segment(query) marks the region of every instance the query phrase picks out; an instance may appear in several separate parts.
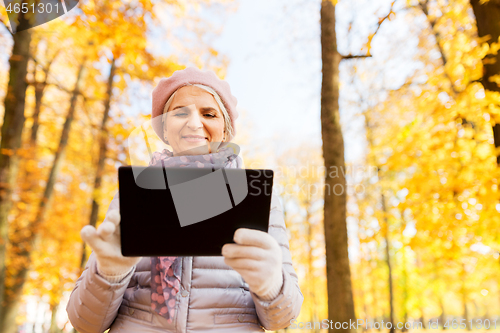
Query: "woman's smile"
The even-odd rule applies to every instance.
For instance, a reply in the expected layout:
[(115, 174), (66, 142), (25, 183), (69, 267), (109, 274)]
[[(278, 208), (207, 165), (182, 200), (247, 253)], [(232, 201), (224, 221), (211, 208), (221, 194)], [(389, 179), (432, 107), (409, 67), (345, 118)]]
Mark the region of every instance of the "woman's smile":
[(186, 136), (182, 136), (182, 138), (189, 142), (196, 143), (201, 143), (207, 141), (205, 140), (209, 140), (206, 137), (194, 135), (188, 135)]

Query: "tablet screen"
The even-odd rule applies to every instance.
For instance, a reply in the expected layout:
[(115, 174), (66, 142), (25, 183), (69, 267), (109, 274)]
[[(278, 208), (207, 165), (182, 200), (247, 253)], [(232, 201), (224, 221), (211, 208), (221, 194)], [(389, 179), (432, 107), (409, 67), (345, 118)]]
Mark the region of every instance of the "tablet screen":
[(234, 231), (242, 227), (255, 229), (267, 232), (268, 228), (274, 171), (261, 169), (224, 169), (144, 167), (119, 167), (119, 194), (121, 221), (120, 225), (122, 250), (123, 256), (220, 256), (222, 245), (233, 242)]

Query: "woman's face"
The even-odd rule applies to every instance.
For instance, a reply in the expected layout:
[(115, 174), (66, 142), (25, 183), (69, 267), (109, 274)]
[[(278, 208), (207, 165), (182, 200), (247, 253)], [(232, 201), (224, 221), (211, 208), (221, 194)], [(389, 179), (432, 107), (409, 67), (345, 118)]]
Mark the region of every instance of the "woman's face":
[(213, 96), (208, 92), (196, 86), (184, 86), (178, 90), (168, 110), (164, 124), (164, 136), (172, 148), (174, 155), (196, 154), (206, 150), (201, 150), (197, 152), (193, 148), (204, 146), (211, 153), (209, 142), (222, 142), (224, 137), (224, 128), (225, 124), (222, 112)]

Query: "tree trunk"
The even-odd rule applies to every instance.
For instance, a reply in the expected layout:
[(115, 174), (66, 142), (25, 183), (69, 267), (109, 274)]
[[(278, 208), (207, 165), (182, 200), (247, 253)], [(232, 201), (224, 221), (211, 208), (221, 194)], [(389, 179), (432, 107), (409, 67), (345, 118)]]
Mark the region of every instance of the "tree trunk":
[[(420, 312), (420, 320), (422, 323), (423, 328), (426, 329), (425, 315), (424, 308), (424, 302), (423, 300), (424, 294), (421, 290), (419, 293), (418, 291), (418, 305)], [(416, 264), (417, 272), (421, 272), (422, 264), (421, 258), (419, 254), (415, 252), (416, 258)]]
[[(389, 305), (389, 320), (391, 323), (390, 333), (395, 333), (394, 310), (394, 299), (393, 276), (390, 253), (389, 221), (388, 216), (384, 193), (383, 194), (384, 189), (382, 187), (380, 190), (380, 197), (382, 209), (384, 216), (385, 230), (384, 234), (385, 248), (385, 259), (388, 270), (388, 283)], [(366, 136), (369, 149), (374, 149), (374, 144), (372, 130), (372, 122), (369, 114), (366, 110), (364, 114)], [(380, 183), (383, 177), (380, 168), (377, 162), (372, 158), (367, 161), (369, 165), (374, 165), (377, 169), (377, 177)]]
[[(98, 217), (100, 197), (98, 194), (101, 190), (102, 178), (104, 171), (105, 161), (107, 149), (108, 133), (106, 126), (109, 118), (109, 114), (112, 96), (113, 80), (116, 70), (115, 61), (117, 60), (113, 57), (111, 64), (110, 74), (109, 75), (107, 85), (107, 96), (104, 105), (105, 107), (100, 130), (99, 145), (99, 156), (96, 170), (96, 174), (94, 182), (92, 206), (89, 222), (89, 225), (96, 227)], [(85, 241), (82, 244), (82, 254), (80, 267), (82, 271), (85, 266), (87, 259)]]
[(446, 317), (445, 310), (443, 300), (440, 296), (439, 301), (439, 303), (441, 311), (440, 317), (439, 319), (442, 326), (442, 330), (444, 330), (447, 328), (445, 327)]
[[(403, 279), (403, 323), (409, 322), (408, 321), (408, 276), (406, 264), (406, 251), (404, 243), (403, 244), (402, 251)], [(408, 330), (405, 325), (405, 327), (403, 327), (402, 332), (407, 332)], [(403, 213), (400, 215), (403, 216)]]
[[(40, 192), (39, 176), (36, 172), (38, 161), (37, 140), (39, 128), (39, 119), (42, 108), (42, 102), (47, 84), (47, 80), (51, 66), (56, 57), (58, 52), (54, 56), (42, 70), (45, 78), (41, 81), (36, 81), (37, 68), (36, 68), (37, 62), (35, 58), (31, 58), (35, 61), (35, 68), (32, 74), (34, 78), (32, 84), (35, 91), (35, 103), (30, 138), (27, 145), (23, 145), (26, 149), (25, 154), (30, 157), (23, 160), (24, 164), (20, 164), (20, 168), (18, 178), (23, 181), (18, 182), (19, 204), (23, 204), (24, 208), (18, 207), (18, 213), (16, 218), (27, 219), (27, 217), (36, 207), (31, 203), (39, 198), (36, 194)], [(31, 52), (36, 54), (36, 51)]]
[(39, 116), (40, 116), (42, 100), (45, 88), (46, 88), (46, 84), (43, 82), (36, 82), (34, 83), (35, 93), (35, 105), (33, 117), (33, 122), (31, 130), (30, 144), (31, 146), (35, 146), (36, 144), (39, 126)]
[[(310, 220), (311, 216), (309, 212), (310, 202), (308, 199), (305, 203), (306, 211), (306, 215), (305, 219), (307, 224), (307, 232), (308, 254), (308, 269), (307, 274), (308, 280), (309, 296), (311, 301), (310, 316), (310, 321), (314, 322), (318, 321), (317, 316), (315, 294), (315, 290), (314, 288), (315, 284), (313, 270), (314, 272), (313, 261), (313, 248), (312, 244), (313, 232), (313, 227)], [(313, 331), (315, 333), (319, 333), (320, 329), (315, 325)]]
[(55, 306), (51, 306), (51, 319), (50, 324), (49, 333), (59, 333), (60, 331), (57, 325), (56, 320), (57, 313), (59, 306), (57, 305), (53, 305)]
[[(25, 119), (25, 113), (24, 115), (26, 90), (28, 85), (26, 81), (27, 67), (30, 54), (31, 30), (26, 30), (13, 35), (13, 47), (12, 54), (9, 60), (10, 69), (9, 72), (9, 80), (4, 105), (5, 112), (1, 131), (0, 154), (0, 319), (3, 314), (3, 301), (5, 272), (6, 244), (8, 240), (8, 216), (12, 203), (11, 197), (18, 171), (19, 155), (16, 153), (20, 146)], [(24, 15), (19, 15), (19, 27), (21, 28), (30, 24)]]
[[(323, 0), (321, 6), (321, 30), (322, 64), (321, 118), (323, 149), (323, 155), (327, 172), (325, 178), (324, 209), (324, 222), (326, 253), (327, 287), (328, 293), (328, 313), (330, 321), (342, 323), (355, 320), (355, 315), (348, 252), (348, 239), (346, 221), (346, 198), (347, 194), (345, 175), (339, 170), (345, 170), (343, 135), (341, 129), (339, 110), (339, 65), (341, 57), (337, 50), (335, 26), (335, 6), (331, 0)], [(336, 168), (338, 177), (329, 177), (329, 172)], [(350, 332), (350, 328), (335, 331)], [(331, 327), (329, 331), (334, 331)]]
[[(462, 262), (461, 279), (461, 289), (463, 308), (463, 317), (465, 320), (467, 324), (469, 320), (469, 315), (467, 307), (467, 299), (466, 278), (466, 273), (465, 266)], [(470, 331), (470, 325), (466, 325), (466, 329)]]
[[(375, 281), (375, 277), (373, 277), (374, 268), (373, 270), (370, 264), (370, 291), (373, 296), (372, 298), (372, 302), (371, 306), (372, 310), (372, 318), (373, 322), (377, 321), (379, 317), (379, 309), (382, 307), (379, 307), (377, 295), (377, 289), (374, 282)], [(378, 260), (376, 259), (370, 259), (373, 260)]]
[(20, 266), (15, 268), (15, 273), (12, 274), (12, 280), (15, 284), (4, 290), (4, 298), (5, 302), (4, 311), (4, 315), (0, 324), (1, 332), (6, 333), (14, 333), (16, 328), (15, 320), (19, 303), (22, 295), (22, 290), (26, 281), (27, 275), (31, 262), (30, 257), (33, 247), (38, 237), (38, 230), (46, 215), (52, 196), (55, 183), (61, 164), (63, 160), (76, 107), (77, 98), (79, 94), (79, 86), (84, 67), (83, 61), (78, 71), (77, 80), (72, 95), (70, 105), (61, 135), (60, 141), (46, 185), (42, 199), (39, 205), (37, 213), (33, 222), (28, 226), (29, 232), (26, 233), (26, 226), (15, 228), (12, 238), (16, 240), (12, 245), (12, 251), (17, 257), (22, 258)]
[(419, 308), (420, 312), (420, 315), (421, 313), (419, 320), (422, 324), (422, 328), (425, 329), (427, 329), (425, 319), (424, 311), (422, 307)]
[[(393, 276), (391, 263), (390, 250), (389, 225), (389, 220), (386, 214), (388, 214), (385, 201), (385, 197), (383, 193), (381, 195), (382, 211), (384, 215), (385, 229), (384, 238), (386, 246), (385, 247), (386, 262), (388, 269), (388, 281), (389, 303), (389, 309), (390, 311), (389, 316), (389, 320), (391, 324), (390, 333), (394, 333), (395, 329), (394, 324), (394, 309)], [(377, 166), (378, 174), (381, 174), (379, 169)]]
[[(470, 0), (476, 20), (479, 37), (491, 36), (487, 42), (491, 45), (492, 43), (499, 42), (500, 32), (500, 0), (491, 0), (483, 4), (481, 0)], [(500, 52), (495, 55), (488, 55), (483, 60), (483, 76), (481, 81), (485, 89), (491, 91), (500, 92), (500, 87), (497, 83), (490, 81), (490, 78), (500, 74)], [(500, 124), (493, 125), (494, 143), (496, 148), (500, 148)], [(500, 165), (500, 157), (497, 152), (497, 164)]]
[(42, 101), (45, 90), (47, 86), (47, 81), (51, 65), (57, 56), (59, 51), (54, 54), (54, 56), (48, 63), (43, 70), (44, 74), (44, 81), (36, 81), (36, 67), (34, 73), (34, 81), (33, 85), (35, 90), (35, 105), (33, 117), (33, 123), (31, 128), (30, 145), (35, 147), (39, 128), (39, 118), (41, 111)]

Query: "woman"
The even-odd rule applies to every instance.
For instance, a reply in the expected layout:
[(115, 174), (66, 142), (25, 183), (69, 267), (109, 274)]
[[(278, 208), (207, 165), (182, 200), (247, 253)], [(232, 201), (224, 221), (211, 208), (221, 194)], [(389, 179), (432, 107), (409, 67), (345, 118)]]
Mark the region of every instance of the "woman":
[[(105, 219), (97, 229), (91, 226), (83, 227), (81, 237), (93, 250), (88, 262), (71, 295), (67, 308), (69, 320), (80, 333), (100, 333), (111, 327), (111, 332), (260, 332), (288, 327), (299, 314), (303, 299), (292, 263), (281, 205), (277, 197), (272, 195), (269, 228), (269, 233), (243, 228), (238, 229), (234, 235), (235, 244), (225, 244), (222, 249), (222, 257), (166, 257), (134, 258), (121, 256), (119, 232), (119, 200), (117, 192), (109, 207)], [(217, 78), (213, 72), (204, 72), (194, 68), (176, 71), (169, 79), (162, 79), (153, 92), (152, 122), (155, 133), (173, 149), (155, 153), (149, 165), (242, 168), (241, 159), (235, 155), (230, 143), (235, 134), (236, 102), (227, 83)], [(164, 235), (166, 240), (176, 235)]]

